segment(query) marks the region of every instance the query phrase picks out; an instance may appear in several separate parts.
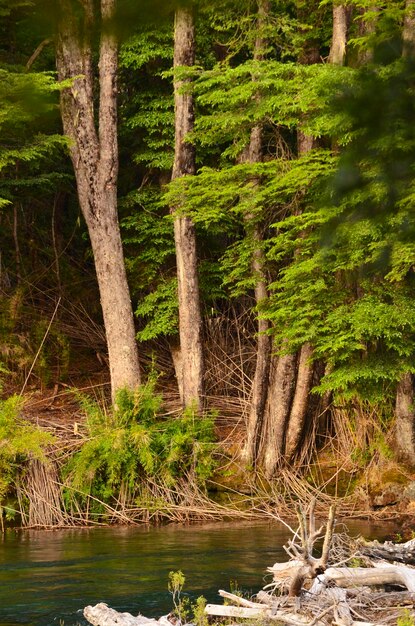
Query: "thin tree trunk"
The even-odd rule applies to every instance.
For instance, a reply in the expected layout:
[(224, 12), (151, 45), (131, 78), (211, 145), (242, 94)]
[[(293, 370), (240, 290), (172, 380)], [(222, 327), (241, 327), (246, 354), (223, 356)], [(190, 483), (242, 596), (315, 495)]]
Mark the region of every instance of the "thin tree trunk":
[(344, 65), (345, 63), (347, 42), (347, 35), (350, 13), (349, 7), (345, 5), (338, 5), (334, 4), (333, 9), (333, 29), (332, 40), (329, 57), (329, 63), (336, 65)]
[(272, 478), (275, 474), (284, 456), (285, 448), (285, 441), (287, 422), (290, 412), (295, 385), (297, 362), (297, 355), (289, 354), (278, 357), (272, 361), (269, 387), (266, 410), (266, 438), (263, 453), (263, 466), (265, 474), (267, 478)]
[(57, 55), (57, 67), (60, 80), (72, 80), (72, 85), (61, 92), (61, 110), (64, 132), (71, 140), (69, 149), (74, 168), (80, 205), (87, 225), (94, 257), (108, 348), (112, 396), (114, 400), (117, 390), (124, 387), (134, 389), (140, 382), (139, 364), (132, 309), (124, 262), (117, 210), (118, 149), (117, 141), (117, 41), (110, 27), (115, 10), (115, 0), (101, 0), (102, 30), (99, 51), (99, 98), (98, 129), (95, 124), (94, 111), (94, 80), (92, 54), (92, 26), (95, 18), (93, 0), (83, 0), (83, 17), (77, 18), (78, 6), (74, 7), (71, 0), (59, 0), (60, 14), (58, 28)]
[[(178, 285), (179, 315), (179, 329), (181, 358), (177, 361), (182, 369), (178, 376), (178, 385), (182, 384), (181, 396), (184, 407), (194, 405), (198, 408), (203, 407), (203, 383), (204, 367), (202, 337), (202, 323), (197, 264), (196, 232), (193, 222), (189, 217), (180, 215), (180, 207), (171, 207), (172, 213), (177, 212), (174, 221), (174, 229)], [(188, 81), (175, 77), (174, 83), (175, 103), (175, 155), (172, 176), (172, 180), (187, 175), (195, 175), (195, 150), (193, 145), (186, 141), (187, 135), (193, 130), (194, 120), (194, 109), (193, 96), (189, 93), (184, 93), (183, 89)], [(174, 69), (194, 65), (195, 59), (194, 17), (190, 8), (180, 7), (175, 12)]]
[(291, 460), (297, 451), (301, 442), (305, 424), (309, 398), (314, 370), (314, 366), (312, 361), (313, 351), (312, 347), (309, 343), (305, 343), (301, 349), (298, 364), (297, 378), (294, 397), (291, 408), (286, 438), (285, 454), (287, 461)]
[[(375, 33), (376, 29), (376, 19), (372, 18), (370, 21), (365, 19), (365, 15), (366, 11), (364, 9), (360, 9), (359, 32), (359, 36), (361, 37), (370, 35)], [(362, 66), (373, 61), (373, 49), (360, 49), (358, 55), (358, 65)], [(368, 12), (374, 14), (379, 12), (379, 8), (373, 5), (368, 8)]]
[(403, 30), (402, 36), (403, 42), (403, 48), (402, 52), (403, 56), (407, 58), (415, 56), (415, 0), (406, 0), (405, 9), (405, 14)]
[(396, 398), (395, 412), (396, 418), (395, 436), (398, 459), (415, 467), (415, 434), (414, 411), (414, 392), (413, 375), (409, 372), (404, 374), (398, 384)]
[[(272, 339), (267, 333), (270, 327), (269, 321), (261, 317), (259, 312), (257, 324), (257, 337), (256, 360), (247, 425), (246, 438), (241, 455), (243, 463), (247, 465), (255, 465), (257, 461), (260, 440), (264, 417), (269, 381), (271, 359)], [(244, 216), (246, 234), (258, 245), (254, 251), (251, 269), (256, 279), (254, 291), (256, 307), (260, 307), (268, 298), (267, 282), (264, 268), (265, 264), (265, 256), (261, 246), (263, 239), (263, 232), (251, 213)], [(258, 14), (257, 27), (258, 35), (255, 41), (254, 60), (259, 61), (263, 60), (266, 46), (266, 40), (263, 32), (269, 15), (270, 7), (269, 0), (258, 0)], [(241, 162), (254, 163), (262, 161), (262, 140), (263, 130), (261, 126), (255, 126), (252, 130), (248, 147), (242, 156)], [(258, 180), (252, 182), (259, 184)]]
[[(401, 377), (397, 387), (395, 410), (396, 423), (395, 424), (395, 438), (397, 455), (398, 459), (415, 467), (415, 411), (414, 400), (415, 400), (413, 376), (409, 371)], [(402, 55), (406, 58), (413, 58), (415, 55), (415, 0), (406, 0), (405, 10), (406, 9), (402, 36), (403, 44)]]
[(16, 203), (14, 203), (13, 208), (13, 237), (15, 249), (15, 254), (16, 274), (17, 284), (21, 284), (21, 256), (19, 243), (18, 230), (18, 208)]

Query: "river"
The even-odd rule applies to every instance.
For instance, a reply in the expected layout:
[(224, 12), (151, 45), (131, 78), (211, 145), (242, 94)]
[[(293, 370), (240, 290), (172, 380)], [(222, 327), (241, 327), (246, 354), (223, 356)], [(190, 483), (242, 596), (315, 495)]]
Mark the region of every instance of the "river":
[[(143, 614), (150, 617), (168, 613), (172, 606), (171, 597), (167, 589), (168, 575), (171, 570), (181, 570), (187, 579), (184, 590), (192, 599), (204, 594), (208, 601), (222, 603), (216, 592), (221, 588), (228, 590), (236, 584), (245, 591), (257, 592), (263, 585), (266, 567), (287, 558), (282, 548), (289, 535), (285, 527), (277, 524), (239, 523), (232, 522), (185, 526), (172, 525), (160, 527), (121, 527), (48, 531), (20, 531), (8, 530), (0, 539), (0, 626), (7, 626), (73, 626), (86, 623), (82, 616), (82, 609), (87, 605), (103, 601), (117, 610)], [(350, 527), (351, 532), (369, 537), (384, 537), (390, 529), (360, 522)]]

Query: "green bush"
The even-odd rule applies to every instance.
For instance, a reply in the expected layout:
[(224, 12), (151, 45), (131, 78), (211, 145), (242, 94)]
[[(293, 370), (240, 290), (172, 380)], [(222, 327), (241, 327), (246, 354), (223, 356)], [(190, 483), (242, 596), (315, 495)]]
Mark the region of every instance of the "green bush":
[(198, 417), (193, 410), (186, 410), (178, 417), (166, 417), (161, 414), (161, 396), (155, 392), (155, 379), (154, 378), (134, 392), (123, 390), (118, 392), (114, 409), (108, 413), (88, 399), (80, 398), (87, 417), (88, 436), (79, 451), (73, 455), (64, 469), (69, 498), (75, 489), (86, 497), (90, 495), (105, 503), (109, 503), (122, 492), (133, 496), (147, 479), (154, 479), (168, 487), (174, 487), (181, 477), (191, 475), (202, 487), (213, 472), (215, 465), (213, 458), (214, 448), (213, 417)]
[(3, 505), (5, 498), (12, 490), (16, 480), (21, 472), (25, 462), (31, 459), (46, 461), (46, 447), (52, 444), (54, 440), (52, 435), (31, 424), (21, 416), (23, 401), (21, 397), (15, 395), (5, 400), (0, 402), (0, 504)]

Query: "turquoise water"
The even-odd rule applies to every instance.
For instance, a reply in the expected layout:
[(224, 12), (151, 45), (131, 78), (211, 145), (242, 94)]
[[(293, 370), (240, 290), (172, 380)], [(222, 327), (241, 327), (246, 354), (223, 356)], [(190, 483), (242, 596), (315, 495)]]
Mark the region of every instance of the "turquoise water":
[[(86, 605), (104, 602), (117, 610), (143, 614), (152, 617), (168, 613), (172, 606), (171, 596), (167, 590), (168, 573), (173, 570), (182, 570), (186, 578), (185, 592), (193, 599), (202, 594), (211, 602), (222, 603), (217, 593), (218, 588), (229, 590), (236, 580), (238, 586), (253, 593), (263, 587), (266, 567), (287, 558), (281, 546), (289, 538), (286, 528), (275, 524), (215, 523), (194, 526), (126, 527), (46, 531), (8, 531), (0, 540), (0, 626), (15, 626), (20, 625), (41, 626), (86, 624), (81, 611)], [(354, 530), (366, 536), (380, 536), (388, 531), (360, 523)]]

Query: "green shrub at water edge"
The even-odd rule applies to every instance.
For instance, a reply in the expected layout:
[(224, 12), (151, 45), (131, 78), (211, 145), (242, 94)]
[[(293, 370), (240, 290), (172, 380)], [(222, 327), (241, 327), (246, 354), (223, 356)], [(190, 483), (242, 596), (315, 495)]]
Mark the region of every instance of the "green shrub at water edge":
[(105, 503), (110, 503), (122, 493), (128, 493), (131, 499), (148, 478), (173, 488), (182, 477), (191, 475), (201, 487), (212, 474), (215, 467), (213, 455), (215, 449), (213, 417), (199, 417), (193, 410), (187, 410), (177, 417), (166, 417), (161, 414), (161, 396), (155, 392), (155, 378), (151, 378), (149, 382), (133, 392), (124, 390), (118, 392), (114, 409), (107, 412), (90, 400), (81, 397), (81, 403), (86, 413), (88, 437), (64, 468), (67, 488), (66, 497), (70, 500), (75, 492), (81, 493), (80, 500), (92, 496)]
[(410, 611), (411, 610), (405, 609), (402, 613), (402, 615), (398, 618), (397, 622), (397, 626), (415, 626), (415, 620), (413, 616)]
[(23, 401), (21, 397), (14, 395), (4, 401), (0, 401), (0, 505), (4, 504), (5, 497), (10, 493), (17, 478), (21, 473), (25, 462), (31, 459), (46, 461), (46, 448), (54, 442), (53, 436), (30, 423), (21, 416)]

